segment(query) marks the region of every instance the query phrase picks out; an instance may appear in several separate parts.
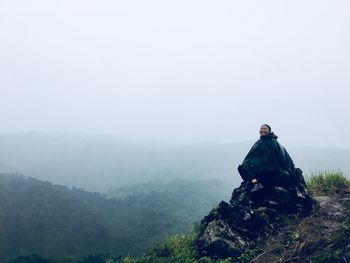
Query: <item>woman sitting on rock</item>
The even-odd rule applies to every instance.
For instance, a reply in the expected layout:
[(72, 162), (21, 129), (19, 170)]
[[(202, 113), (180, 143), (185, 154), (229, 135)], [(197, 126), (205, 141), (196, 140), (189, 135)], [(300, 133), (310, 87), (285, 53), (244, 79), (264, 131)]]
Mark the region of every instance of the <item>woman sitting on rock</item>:
[[(243, 161), (242, 165), (239, 165), (238, 170), (244, 181), (248, 182), (250, 192), (254, 192), (262, 189), (264, 185), (272, 185), (288, 187), (293, 184), (293, 178), (296, 170), (292, 159), (284, 147), (277, 142), (277, 136), (271, 131), (271, 127), (264, 123), (260, 128), (260, 138), (253, 146)], [(298, 182), (294, 182), (294, 183), (298, 184)]]

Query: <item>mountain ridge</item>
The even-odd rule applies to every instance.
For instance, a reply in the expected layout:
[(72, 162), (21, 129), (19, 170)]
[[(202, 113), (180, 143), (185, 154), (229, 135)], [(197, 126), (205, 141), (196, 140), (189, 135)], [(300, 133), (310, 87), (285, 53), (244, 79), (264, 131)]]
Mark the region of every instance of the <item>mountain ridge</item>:
[[(78, 134), (71, 136), (66, 134), (50, 135), (50, 133), (29, 133), (0, 133), (0, 172), (7, 173), (18, 173), (59, 184), (83, 188), (93, 191), (106, 192), (112, 187), (120, 187), (132, 184), (157, 180), (162, 181), (171, 180), (176, 178), (201, 179), (217, 179), (229, 181), (233, 185), (238, 185), (241, 179), (237, 172), (237, 167), (249, 150), (253, 142), (221, 144), (209, 143), (192, 145), (172, 146), (162, 144), (120, 139), (109, 136), (82, 135)], [(308, 174), (320, 170), (330, 169), (331, 170), (340, 169), (346, 174), (350, 174), (350, 164), (346, 161), (350, 159), (350, 150), (338, 149), (324, 149), (304, 147), (287, 147), (296, 165)]]

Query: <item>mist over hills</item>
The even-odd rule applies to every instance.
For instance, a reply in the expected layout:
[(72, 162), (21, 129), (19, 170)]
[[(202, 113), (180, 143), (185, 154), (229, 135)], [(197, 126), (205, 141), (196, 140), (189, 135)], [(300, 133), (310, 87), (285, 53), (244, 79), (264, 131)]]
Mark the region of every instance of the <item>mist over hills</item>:
[[(143, 183), (156, 180), (164, 182), (178, 178), (184, 178), (196, 180), (209, 179), (217, 179), (226, 181), (236, 187), (241, 180), (237, 172), (236, 168), (248, 152), (254, 141), (249, 142), (218, 144), (213, 143), (186, 145), (173, 145), (137, 140), (116, 138), (111, 136), (99, 135), (52, 133), (35, 132), (27, 132), (23, 133), (0, 133), (0, 172), (7, 173), (18, 173), (63, 185), (80, 187), (94, 191), (106, 192), (112, 187), (116, 188), (137, 183)], [(331, 169), (341, 169), (345, 175), (350, 175), (350, 149), (341, 149), (302, 147), (290, 147), (284, 145), (290, 153), (297, 167), (301, 168), (306, 174), (316, 170)]]
[[(108, 253), (112, 256), (140, 255), (155, 242), (163, 240), (167, 235), (185, 233), (193, 227), (193, 223), (197, 222), (214, 206), (221, 200), (230, 198), (231, 186), (217, 180), (203, 181), (177, 180), (166, 183), (143, 184), (139, 186), (128, 186), (128, 194), (120, 198), (113, 198), (120, 196), (119, 190), (115, 189), (108, 194), (109, 198), (99, 193), (93, 193), (76, 188), (69, 188), (65, 186), (55, 185), (49, 182), (17, 175), (0, 174), (0, 256), (1, 262), (11, 262), (16, 257), (37, 254), (57, 260), (66, 259), (65, 263), (75, 262), (79, 258), (92, 254)], [(140, 193), (139, 188), (144, 190)]]

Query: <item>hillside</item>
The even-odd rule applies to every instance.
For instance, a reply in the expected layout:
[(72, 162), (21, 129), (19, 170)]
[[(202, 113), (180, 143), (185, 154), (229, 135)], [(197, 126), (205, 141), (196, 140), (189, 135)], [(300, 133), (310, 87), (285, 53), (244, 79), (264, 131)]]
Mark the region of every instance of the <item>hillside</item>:
[[(217, 179), (229, 181), (231, 185), (238, 186), (241, 179), (237, 172), (237, 167), (252, 146), (253, 142), (218, 144), (213, 143), (175, 146), (154, 142), (147, 142), (136, 140), (116, 138), (111, 136), (75, 134), (32, 132), (25, 133), (0, 133), (0, 172), (25, 174), (43, 180), (48, 180), (53, 183), (82, 188), (92, 191), (107, 192), (111, 187), (117, 188), (133, 184), (144, 183), (155, 180), (165, 182), (178, 178), (197, 180)], [(350, 149), (338, 149), (302, 147), (289, 147), (285, 145), (290, 153), (297, 167), (299, 167), (306, 173), (327, 169), (340, 169), (346, 174), (350, 174)]]
[(320, 207), (309, 217), (300, 219), (295, 223), (291, 224), (284, 229), (266, 245), (261, 248), (261, 253), (254, 258), (251, 262), (258, 262), (262, 263), (267, 262), (347, 262), (350, 258), (349, 248), (350, 242), (350, 191), (344, 191), (331, 196), (314, 196)]
[[(315, 200), (312, 210), (308, 212), (302, 206), (296, 205), (297, 211), (301, 208), (305, 213), (286, 212), (284, 206), (275, 207), (276, 203), (267, 200), (272, 209), (258, 205), (254, 213), (244, 217), (240, 224), (234, 223), (235, 230), (229, 230), (223, 224), (239, 219), (238, 213), (241, 208), (245, 209), (243, 204), (234, 208), (236, 212), (225, 219), (225, 214), (229, 213), (230, 208), (223, 202), (202, 220), (201, 226), (184, 236), (173, 236), (163, 243), (155, 247), (142, 257), (136, 258), (127, 257), (117, 262), (128, 263), (167, 263), (184, 262), (193, 263), (197, 262), (206, 263), (244, 263), (249, 262), (253, 263), (280, 262), (311, 262), (320, 263), (341, 262), (345, 263), (350, 261), (350, 181), (340, 173), (326, 172), (311, 178), (308, 182), (309, 192)], [(208, 230), (212, 233), (208, 236), (216, 250), (208, 251), (207, 257), (201, 254), (200, 249), (203, 243), (198, 243), (199, 237)], [(241, 199), (234, 199), (240, 196), (240, 192), (237, 188), (230, 201), (232, 205)], [(219, 228), (208, 225), (208, 222), (217, 223), (224, 220)], [(247, 199), (256, 202), (265, 202), (260, 198), (256, 200)], [(302, 197), (298, 195), (299, 201), (307, 201)], [(286, 199), (274, 200), (284, 203)], [(227, 246), (231, 250), (225, 250), (223, 246)], [(214, 221), (219, 215), (220, 221)], [(283, 212), (276, 214), (273, 210)], [(248, 244), (255, 238), (256, 242)], [(210, 226), (204, 232), (205, 226)], [(222, 236), (216, 236), (220, 232)], [(294, 201), (290, 204), (295, 205)]]
[[(157, 191), (143, 184), (144, 189), (149, 188), (148, 192), (140, 193), (136, 185), (134, 192), (121, 198), (111, 198), (112, 192), (108, 198), (98, 193), (92, 193), (76, 188), (70, 188), (22, 176), (0, 174), (0, 254), (1, 262), (6, 262), (20, 256), (36, 254), (52, 259), (74, 260), (90, 254), (108, 253), (112, 256), (139, 255), (156, 241), (162, 241), (169, 234), (180, 234), (189, 231), (200, 218), (220, 200), (229, 196), (229, 187), (224, 182), (216, 181), (203, 181), (199, 182), (179, 180), (157, 186), (164, 189), (177, 189), (173, 192)], [(113, 191), (117, 195), (118, 189)]]
[[(192, 199), (189, 191), (191, 183), (180, 180), (167, 184), (151, 183), (136, 186), (132, 195), (116, 199), (108, 199), (100, 194), (87, 192), (76, 188), (72, 189), (31, 178), (9, 175), (0, 175), (0, 201), (1, 213), (0, 222), (1, 226), (0, 233), (0, 256), (6, 263), (17, 257), (16, 263), (73, 263), (80, 257), (79, 263), (178, 263), (187, 262), (226, 263), (235, 262), (239, 263), (252, 262), (316, 262), (320, 263), (339, 262), (350, 262), (350, 181), (338, 173), (334, 174), (327, 172), (309, 179), (309, 191), (317, 202), (311, 214), (293, 213), (289, 216), (274, 214), (277, 224), (268, 219), (267, 235), (259, 240), (256, 247), (245, 247), (240, 257), (230, 258), (199, 257), (195, 244), (201, 227), (192, 229), (192, 223), (185, 227), (179, 218), (186, 220), (186, 216), (193, 215), (201, 194), (203, 202), (214, 190), (210, 186), (222, 187), (223, 185), (216, 181), (197, 182), (199, 186), (192, 188), (194, 203), (190, 204)], [(163, 191), (172, 188), (173, 192), (185, 197), (181, 202), (172, 196), (171, 189), (168, 197)], [(267, 219), (265, 212), (259, 208), (261, 221)], [(126, 251), (133, 251), (130, 256), (117, 260), (116, 257), (127, 255)], [(171, 235), (163, 242), (164, 232), (171, 234), (171, 229), (175, 235)], [(131, 256), (139, 254), (151, 245), (143, 256), (137, 257)], [(118, 195), (116, 188), (110, 195)], [(156, 237), (163, 230), (163, 238)], [(221, 200), (216, 194), (212, 199)], [(221, 211), (214, 208), (214, 215)], [(150, 244), (157, 240), (159, 241), (158, 245)], [(197, 192), (203, 187), (205, 193)], [(261, 235), (253, 231), (252, 236)], [(208, 205), (205, 213), (213, 206)], [(124, 195), (126, 187), (119, 194)], [(157, 186), (161, 191), (154, 192)], [(198, 214), (198, 220), (204, 216)], [(109, 252), (110, 256), (101, 255)], [(181, 203), (182, 209), (178, 209)], [(145, 191), (140, 193), (141, 188)]]

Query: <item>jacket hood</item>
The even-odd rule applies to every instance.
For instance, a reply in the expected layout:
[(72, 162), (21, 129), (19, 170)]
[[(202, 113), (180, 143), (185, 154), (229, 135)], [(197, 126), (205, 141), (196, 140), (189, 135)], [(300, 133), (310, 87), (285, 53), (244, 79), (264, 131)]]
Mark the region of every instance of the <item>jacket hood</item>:
[(260, 136), (261, 139), (273, 139), (277, 140), (278, 136), (276, 135), (272, 132), (270, 133), (269, 134), (264, 136)]

